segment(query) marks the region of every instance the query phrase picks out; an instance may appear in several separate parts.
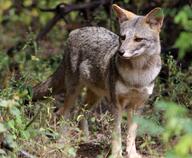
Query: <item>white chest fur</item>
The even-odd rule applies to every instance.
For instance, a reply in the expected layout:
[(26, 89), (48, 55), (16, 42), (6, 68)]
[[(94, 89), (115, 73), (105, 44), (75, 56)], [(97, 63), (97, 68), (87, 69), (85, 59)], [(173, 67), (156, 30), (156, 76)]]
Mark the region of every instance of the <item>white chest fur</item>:
[(133, 87), (126, 86), (125, 84), (120, 81), (117, 81), (116, 84), (116, 92), (118, 103), (118, 105), (124, 108), (127, 106), (132, 107), (133, 105), (135, 109), (136, 108), (139, 106), (142, 106), (151, 94), (152, 94), (154, 86), (154, 83), (151, 84), (147, 86), (137, 88)]
[(145, 70), (139, 69), (127, 69), (119, 68), (119, 71), (122, 76), (122, 77), (125, 81), (131, 85), (139, 85), (143, 87), (149, 86), (154, 79), (156, 78), (159, 73), (161, 68), (157, 66), (155, 66), (153, 67)]
[(151, 95), (153, 91), (154, 85), (154, 83), (150, 84), (150, 85), (139, 88), (131, 87), (129, 87), (124, 84), (120, 81), (117, 81), (116, 84), (116, 88), (115, 86), (116, 90), (116, 93), (119, 95), (124, 94), (122, 95), (131, 93), (132, 90), (138, 90), (136, 91), (143, 93), (141, 92), (145, 92), (149, 95)]
[(117, 68), (120, 76), (119, 80), (115, 83), (115, 87), (118, 103), (118, 105), (125, 107), (127, 106), (131, 107), (134, 106), (134, 108), (143, 105), (150, 95), (152, 94), (154, 86), (154, 82), (153, 82), (159, 73), (161, 68), (161, 60), (159, 55), (157, 54), (156, 54), (152, 56), (141, 56), (135, 59), (134, 59), (127, 61), (123, 61), (119, 58), (117, 58)]
[[(119, 67), (119, 73), (121, 76), (123, 80), (118, 80), (115, 85), (116, 91), (116, 93), (119, 99), (118, 99), (120, 104), (124, 106), (129, 105), (139, 105), (144, 103), (148, 97), (152, 94), (154, 86), (154, 84), (153, 82), (159, 73), (161, 68), (158, 64), (155, 64), (151, 66), (145, 69), (144, 69), (141, 67), (139, 67), (132, 69), (128, 67)], [(123, 97), (123, 102), (122, 100)]]

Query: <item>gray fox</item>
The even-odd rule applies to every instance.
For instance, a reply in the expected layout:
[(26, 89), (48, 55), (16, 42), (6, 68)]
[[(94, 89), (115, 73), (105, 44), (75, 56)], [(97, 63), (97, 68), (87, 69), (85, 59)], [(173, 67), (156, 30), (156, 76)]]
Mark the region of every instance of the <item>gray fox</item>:
[(46, 81), (34, 87), (33, 90), (34, 95), (33, 100), (39, 99), (43, 96), (51, 93), (48, 89), (52, 88), (52, 93), (55, 94), (63, 92), (65, 97), (64, 104), (57, 112), (58, 115), (68, 115), (70, 107), (73, 105), (82, 88), (86, 86), (88, 90), (86, 100), (90, 108), (100, 97), (106, 97), (111, 106), (110, 105), (114, 120), (112, 139), (112, 152), (111, 156), (114, 158), (122, 158), (121, 122), (122, 116), (122, 112), (126, 110), (128, 117), (128, 125), (126, 154), (128, 158), (139, 158), (142, 156), (137, 153), (135, 143), (137, 124), (132, 121), (132, 117), (136, 111), (138, 107), (143, 106), (145, 102), (152, 93), (154, 86), (154, 81), (161, 69), (160, 46), (160, 40), (159, 35), (163, 22), (164, 17), (161, 8), (156, 8), (151, 11), (145, 16), (140, 16), (121, 8), (117, 5), (113, 4), (113, 9), (117, 16), (120, 27), (120, 36), (102, 27), (86, 27), (74, 30), (70, 34), (68, 38), (62, 63), (53, 75)]

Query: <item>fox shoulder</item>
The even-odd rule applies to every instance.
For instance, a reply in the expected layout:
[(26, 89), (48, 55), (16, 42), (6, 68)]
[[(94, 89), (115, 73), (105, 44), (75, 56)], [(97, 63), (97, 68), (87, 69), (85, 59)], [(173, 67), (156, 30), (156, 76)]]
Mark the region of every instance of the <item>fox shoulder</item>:
[(82, 27), (84, 28), (77, 29), (72, 31), (69, 35), (68, 41), (72, 42), (76, 41), (77, 42), (79, 41), (81, 43), (88, 42), (86, 43), (97, 41), (105, 41), (105, 42), (109, 41), (114, 43), (118, 43), (118, 38), (119, 38), (116, 34), (105, 28), (101, 27)]

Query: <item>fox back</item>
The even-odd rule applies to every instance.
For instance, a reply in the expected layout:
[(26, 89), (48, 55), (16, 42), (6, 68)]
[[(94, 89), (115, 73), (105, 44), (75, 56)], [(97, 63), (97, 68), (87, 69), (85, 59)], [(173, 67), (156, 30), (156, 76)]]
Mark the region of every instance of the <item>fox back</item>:
[(71, 80), (74, 80), (80, 84), (85, 85), (91, 88), (96, 94), (101, 95), (106, 95), (106, 77), (110, 60), (114, 55), (117, 51), (119, 47), (119, 38), (117, 35), (106, 29), (101, 27), (83, 27), (85, 28), (78, 29), (71, 32), (67, 41), (66, 48), (67, 48), (64, 55), (65, 61), (65, 72), (66, 72), (65, 76)]

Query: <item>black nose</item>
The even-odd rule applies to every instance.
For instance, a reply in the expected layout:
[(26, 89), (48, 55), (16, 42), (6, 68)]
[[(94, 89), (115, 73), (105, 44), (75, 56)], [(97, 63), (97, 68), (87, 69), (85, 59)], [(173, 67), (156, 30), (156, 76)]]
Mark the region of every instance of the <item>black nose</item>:
[(124, 56), (122, 55), (126, 52), (122, 49), (119, 49), (118, 52), (119, 55), (122, 56)]

